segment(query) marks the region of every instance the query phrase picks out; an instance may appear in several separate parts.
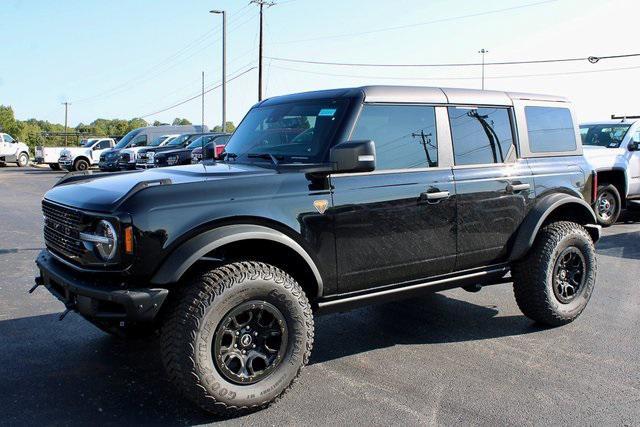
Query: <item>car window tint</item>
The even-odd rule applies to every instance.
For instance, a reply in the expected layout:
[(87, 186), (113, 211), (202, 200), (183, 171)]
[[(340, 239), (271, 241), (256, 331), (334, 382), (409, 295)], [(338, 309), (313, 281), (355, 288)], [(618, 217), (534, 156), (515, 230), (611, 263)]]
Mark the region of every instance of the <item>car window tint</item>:
[(525, 107), (525, 112), (528, 131), (529, 147), (531, 152), (563, 152), (576, 150), (576, 139), (573, 122), (570, 111), (566, 108), (548, 107)]
[(365, 105), (361, 113), (350, 140), (373, 140), (376, 147), (376, 169), (397, 169), (435, 167), (438, 165), (437, 141), (435, 115), (435, 108), (430, 106)]
[(506, 162), (510, 157), (510, 153), (514, 148), (513, 136), (509, 110), (505, 108), (489, 107), (476, 108), (468, 107), (448, 107), (452, 136), (455, 165), (493, 164)]

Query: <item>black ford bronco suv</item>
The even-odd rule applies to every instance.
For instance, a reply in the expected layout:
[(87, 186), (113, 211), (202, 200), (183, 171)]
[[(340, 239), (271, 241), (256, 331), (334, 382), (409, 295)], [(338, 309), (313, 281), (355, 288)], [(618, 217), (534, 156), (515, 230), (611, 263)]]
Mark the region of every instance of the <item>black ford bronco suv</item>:
[(267, 99), (252, 107), (231, 138), (221, 159), (211, 163), (111, 174), (85, 172), (65, 177), (43, 197), (45, 248), (36, 259), (40, 274), (36, 280), (66, 305), (103, 330), (128, 337), (159, 333), (163, 362), (174, 385), (203, 408), (216, 413), (263, 408), (287, 391), (308, 361), (314, 340), (314, 313), (345, 310), (358, 305), (459, 287), (474, 291), (483, 286), (512, 282), (516, 300), (524, 315), (545, 325), (563, 325), (578, 317), (589, 301), (597, 277), (594, 245), (600, 231), (590, 205), (594, 197), (592, 172), (586, 163), (571, 105), (564, 99), (541, 95), (439, 88), (374, 86), (296, 94)]

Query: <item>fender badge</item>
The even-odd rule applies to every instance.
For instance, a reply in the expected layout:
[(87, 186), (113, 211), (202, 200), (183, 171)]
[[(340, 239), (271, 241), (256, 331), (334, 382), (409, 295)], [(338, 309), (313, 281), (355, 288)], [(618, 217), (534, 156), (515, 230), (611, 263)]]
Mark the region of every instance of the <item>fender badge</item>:
[(315, 200), (313, 203), (313, 204), (316, 209), (320, 214), (324, 214), (328, 206), (328, 200), (320, 199), (322, 200)]

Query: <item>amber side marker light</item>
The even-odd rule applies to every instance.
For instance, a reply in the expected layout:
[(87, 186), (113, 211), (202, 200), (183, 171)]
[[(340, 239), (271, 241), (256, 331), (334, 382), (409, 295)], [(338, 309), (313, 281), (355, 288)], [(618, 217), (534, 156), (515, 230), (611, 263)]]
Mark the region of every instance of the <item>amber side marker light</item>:
[(125, 253), (129, 254), (133, 254), (133, 231), (131, 226), (127, 226), (124, 230), (124, 239)]

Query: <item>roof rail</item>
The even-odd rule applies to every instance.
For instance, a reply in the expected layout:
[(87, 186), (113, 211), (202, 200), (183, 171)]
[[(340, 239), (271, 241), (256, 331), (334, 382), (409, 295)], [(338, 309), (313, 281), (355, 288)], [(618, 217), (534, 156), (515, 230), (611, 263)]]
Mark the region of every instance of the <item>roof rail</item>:
[(614, 114), (612, 114), (611, 117), (612, 120), (618, 120), (618, 119), (623, 121), (627, 119), (640, 119), (640, 115), (633, 115), (617, 116)]

